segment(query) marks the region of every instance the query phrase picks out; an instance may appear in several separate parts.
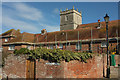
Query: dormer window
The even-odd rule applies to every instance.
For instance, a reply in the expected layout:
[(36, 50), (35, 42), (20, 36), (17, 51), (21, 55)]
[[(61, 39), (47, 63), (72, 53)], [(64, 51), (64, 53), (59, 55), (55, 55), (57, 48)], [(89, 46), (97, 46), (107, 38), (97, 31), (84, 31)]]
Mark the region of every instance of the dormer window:
[(8, 42), (8, 38), (5, 38), (5, 42)]
[(68, 21), (68, 16), (65, 16), (65, 21)]

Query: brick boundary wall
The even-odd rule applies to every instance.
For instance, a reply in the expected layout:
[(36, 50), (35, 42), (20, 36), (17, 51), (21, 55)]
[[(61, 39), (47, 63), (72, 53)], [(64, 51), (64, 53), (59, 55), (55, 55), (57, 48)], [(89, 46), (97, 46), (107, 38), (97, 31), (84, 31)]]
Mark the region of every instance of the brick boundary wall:
[[(87, 63), (82, 62), (75, 60), (68, 62), (63, 61), (59, 64), (49, 64), (49, 62), (41, 59), (40, 61), (36, 60), (36, 78), (103, 78), (103, 65), (104, 67), (104, 74), (106, 77), (106, 55), (104, 55), (104, 65), (103, 62), (103, 55), (100, 54), (98, 57), (97, 55), (92, 58), (93, 59), (89, 59), (88, 58)], [(18, 56), (14, 56), (12, 53), (11, 55), (9, 55), (5, 61), (5, 66), (1, 69), (3, 69), (3, 73), (2, 77), (5, 78), (8, 76), (10, 78), (26, 78), (26, 58), (27, 60), (26, 56), (22, 55)]]
[[(87, 63), (82, 62), (74, 60), (69, 62), (64, 62), (64, 61), (59, 64), (61, 65), (48, 65), (44, 64), (47, 62), (43, 60), (38, 61), (40, 62), (36, 61), (36, 69), (37, 73), (36, 78), (62, 78), (60, 77), (65, 78), (103, 78), (103, 57), (102, 55), (99, 56), (95, 56), (91, 59), (89, 59), (88, 58)], [(105, 60), (104, 62), (104, 67), (105, 69), (104, 70), (106, 74), (106, 64), (105, 66), (106, 62)], [(104, 58), (105, 59), (106, 59), (106, 55)], [(107, 75), (105, 74), (104, 74), (105, 76)]]
[(2, 78), (6, 78), (8, 76), (10, 78), (25, 78), (26, 76), (25, 77), (26, 71), (26, 66), (25, 68), (26, 64), (26, 56), (22, 55), (18, 56), (13, 56), (15, 55), (11, 54), (5, 59), (5, 64), (3, 68), (2, 69)]

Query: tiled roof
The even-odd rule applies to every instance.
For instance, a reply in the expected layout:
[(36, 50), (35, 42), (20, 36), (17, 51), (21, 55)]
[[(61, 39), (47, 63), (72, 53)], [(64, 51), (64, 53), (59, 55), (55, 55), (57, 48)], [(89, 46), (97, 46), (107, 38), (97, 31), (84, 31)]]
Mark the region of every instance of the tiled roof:
[(22, 33), (17, 36), (15, 36), (17, 37), (13, 39), (8, 42), (8, 43), (11, 42), (34, 42), (34, 34), (23, 32), (25, 33)]
[[(91, 26), (92, 28), (92, 37), (93, 39), (102, 38), (106, 38), (106, 31), (105, 22), (101, 22), (101, 28), (99, 29), (95, 28), (98, 26), (98, 23), (83, 24), (79, 26), (78, 27), (76, 30), (71, 30), (59, 31), (46, 33), (45, 35), (42, 35), (36, 34), (40, 36), (36, 36), (36, 40), (38, 40), (35, 42), (47, 42), (56, 41), (54, 40), (59, 41), (65, 41), (66, 39), (66, 32), (67, 34), (67, 40), (78, 40), (78, 30), (79, 32), (79, 40), (90, 39), (91, 37)], [(120, 34), (120, 25), (118, 28), (118, 20), (114, 20), (116, 21), (110, 21), (109, 24), (109, 37), (114, 37), (118, 36), (116, 34), (116, 29), (119, 28), (119, 33), (117, 34)], [(63, 32), (64, 34), (64, 35), (62, 34)], [(56, 39), (55, 37), (56, 34)], [(120, 35), (119, 36), (120, 38)]]
[[(88, 28), (93, 27), (94, 28), (98, 27), (98, 22), (94, 23), (82, 24), (77, 27), (77, 29), (82, 28)], [(108, 23), (109, 27), (114, 26), (118, 26), (118, 21), (120, 25), (120, 20), (112, 20), (114, 21), (109, 21), (109, 25)], [(105, 27), (106, 23), (104, 22), (100, 22), (101, 26), (101, 27)]]
[[(99, 29), (96, 28), (98, 24), (99, 23), (95, 23), (85, 24), (79, 25), (77, 29), (73, 30), (58, 31), (54, 32), (49, 32), (43, 35), (39, 34), (34, 34), (23, 32), (25, 33), (19, 33), (21, 34), (17, 35), (17, 37), (9, 41), (9, 43), (12, 42), (31, 42), (35, 43), (34, 42), (38, 43), (43, 42), (52, 42), (56, 40), (57, 41), (66, 41), (66, 36), (67, 38), (67, 40), (78, 40), (78, 30), (79, 32), (79, 40), (90, 39), (91, 39), (91, 26), (92, 28), (92, 37), (93, 39), (102, 38), (106, 38), (106, 31), (105, 22), (101, 22), (101, 28)], [(108, 30), (109, 34), (109, 38), (114, 37), (118, 36), (117, 35), (116, 34), (116, 29), (118, 29), (119, 31), (118, 35), (120, 37), (120, 26), (118, 26), (118, 21), (120, 21), (120, 20), (116, 20), (114, 21), (110, 21), (109, 24), (109, 32)]]
[(2, 36), (8, 36), (12, 35), (16, 36), (16, 35), (21, 33), (19, 31), (14, 29), (11, 29), (7, 31), (3, 33), (2, 32)]

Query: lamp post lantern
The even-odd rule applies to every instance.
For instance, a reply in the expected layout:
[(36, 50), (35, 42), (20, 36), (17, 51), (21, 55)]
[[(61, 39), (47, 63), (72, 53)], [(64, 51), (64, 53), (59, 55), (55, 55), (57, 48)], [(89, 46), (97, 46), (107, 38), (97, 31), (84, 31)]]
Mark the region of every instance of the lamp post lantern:
[(104, 19), (106, 23), (106, 35), (107, 47), (107, 77), (109, 78), (110, 71), (109, 62), (109, 53), (108, 46), (109, 48), (108, 36), (108, 27), (109, 17), (106, 13), (106, 17), (105, 15)]

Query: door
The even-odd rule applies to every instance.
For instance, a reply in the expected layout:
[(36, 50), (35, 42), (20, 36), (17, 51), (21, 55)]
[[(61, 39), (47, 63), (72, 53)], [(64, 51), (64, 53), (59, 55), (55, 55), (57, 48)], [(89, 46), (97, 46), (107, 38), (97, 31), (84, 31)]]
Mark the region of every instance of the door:
[(29, 59), (27, 60), (26, 61), (26, 76), (27, 80), (35, 80), (35, 60), (31, 60)]

